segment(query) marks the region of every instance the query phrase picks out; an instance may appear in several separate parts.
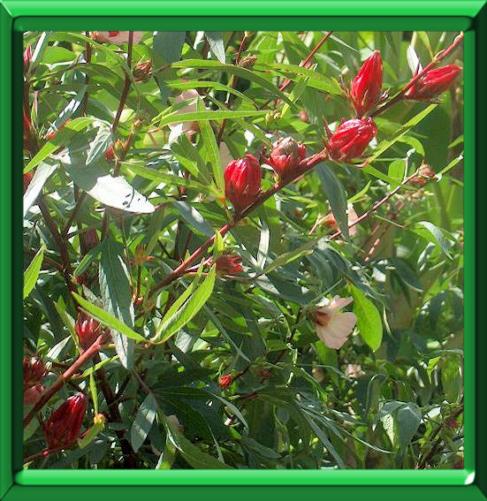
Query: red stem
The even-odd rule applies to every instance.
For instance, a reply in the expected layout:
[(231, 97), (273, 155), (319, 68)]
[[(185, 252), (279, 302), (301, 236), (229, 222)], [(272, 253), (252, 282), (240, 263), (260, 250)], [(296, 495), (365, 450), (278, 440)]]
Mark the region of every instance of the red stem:
[(29, 424), (37, 412), (39, 412), (52, 397), (55, 394), (71, 379), (82, 365), (92, 358), (98, 353), (108, 336), (106, 333), (102, 333), (88, 349), (81, 354), (78, 358), (64, 373), (59, 376), (53, 384), (42, 393), (39, 399), (30, 411), (25, 417), (23, 423), (24, 427)]
[(399, 92), (369, 116), (374, 117), (383, 112), (401, 100), (402, 100), (405, 94), (422, 76), (445, 58), (460, 45), (464, 37), (463, 31), (457, 36), (449, 47), (439, 52), (425, 68), (417, 73)]
[[(288, 179), (280, 181), (267, 191), (261, 193), (252, 204), (242, 211), (236, 214), (233, 220), (220, 228), (219, 231), (222, 237), (255, 209), (263, 204), (269, 198), (284, 187), (291, 183), (310, 170), (316, 165), (327, 158), (327, 152), (324, 150), (319, 153), (302, 160), (298, 167), (294, 176)], [(151, 289), (149, 295), (151, 295), (180, 277), (186, 272), (187, 268), (197, 261), (214, 242), (216, 236), (212, 236), (197, 249), (174, 270), (158, 283)]]

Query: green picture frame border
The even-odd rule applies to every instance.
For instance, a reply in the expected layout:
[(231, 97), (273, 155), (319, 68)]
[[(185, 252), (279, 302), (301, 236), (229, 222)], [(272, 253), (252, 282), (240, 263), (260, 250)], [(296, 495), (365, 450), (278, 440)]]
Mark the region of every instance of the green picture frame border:
[[(487, 114), (487, 62), (481, 49), (487, 49), (487, 0), (235, 0), (231, 2), (223, 0), (133, 0), (0, 0), (0, 383), (0, 499), (13, 501), (33, 498), (55, 500), (115, 497), (126, 500), (136, 495), (149, 499), (175, 495), (184, 500), (196, 496), (202, 500), (224, 495), (236, 501), (253, 496), (274, 495), (286, 499), (300, 495), (328, 496), (332, 499), (381, 499), (409, 500), (415, 496), (440, 496), (446, 500), (462, 497), (464, 501), (487, 499), (487, 450), (479, 445), (486, 444), (487, 398), (480, 382), (487, 379), (487, 365), (483, 359), (487, 352), (486, 320), (482, 318), (482, 300), (487, 297), (482, 288), (487, 271), (481, 252), (487, 250), (487, 241), (482, 216), (487, 213), (487, 197), (482, 195), (487, 183), (486, 127), (484, 118)], [(22, 218), (21, 145), (22, 31), (73, 30), (135, 30), (305, 30), (418, 30), (465, 31), (464, 55), (465, 137), (465, 470), (344, 470), (340, 471), (256, 470), (178, 470), (170, 471), (106, 470), (43, 470), (21, 471), (22, 415), (21, 383), (22, 335), (22, 251), (21, 232)]]

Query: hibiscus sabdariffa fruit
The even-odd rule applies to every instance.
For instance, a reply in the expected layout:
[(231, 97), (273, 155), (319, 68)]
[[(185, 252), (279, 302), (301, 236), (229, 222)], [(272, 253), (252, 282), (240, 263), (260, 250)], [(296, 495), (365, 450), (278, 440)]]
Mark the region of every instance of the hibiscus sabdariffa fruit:
[(358, 73), (352, 82), (350, 92), (350, 97), (353, 105), (359, 117), (368, 112), (376, 106), (380, 99), (382, 94), (382, 83), (383, 73), (381, 56), (379, 51), (375, 51), (363, 64)]
[(434, 98), (443, 92), (447, 90), (457, 77), (461, 71), (461, 68), (456, 65), (452, 64), (427, 71), (419, 77), (415, 84), (406, 91), (405, 96), (407, 99), (418, 100), (426, 100)]
[(78, 316), (75, 325), (75, 331), (78, 337), (81, 347), (85, 350), (89, 348), (96, 340), (101, 333), (101, 326), (99, 322), (85, 313), (81, 312)]
[(79, 437), (82, 424), (85, 414), (87, 406), (87, 400), (84, 394), (78, 393), (70, 397), (53, 412), (48, 420), (44, 423), (43, 427), (46, 440), (49, 449), (53, 449), (66, 448), (72, 445)]
[(331, 136), (326, 147), (332, 160), (346, 162), (361, 156), (371, 141), (377, 134), (377, 127), (371, 118), (363, 118), (361, 119), (353, 119), (346, 121), (339, 125)]
[(341, 310), (350, 304), (354, 298), (343, 298), (339, 296), (335, 296), (332, 300), (328, 300), (322, 305), (318, 307), (314, 313), (314, 318), (315, 328), (317, 335), (325, 344), (329, 348), (334, 349), (338, 349), (342, 347), (353, 330), (357, 322), (357, 318), (355, 314), (351, 312), (342, 312)]
[(241, 212), (255, 201), (261, 190), (261, 182), (262, 176), (259, 161), (252, 154), (248, 153), (243, 158), (234, 160), (228, 164), (224, 171), (225, 189), (226, 198), (231, 201), (237, 213)]
[(221, 275), (235, 275), (243, 272), (242, 259), (239, 255), (235, 254), (223, 254), (215, 259), (216, 267), (216, 271)]
[(304, 145), (295, 141), (292, 137), (287, 137), (276, 141), (273, 145), (273, 149), (268, 160), (268, 162), (272, 167), (278, 176), (282, 179), (288, 179), (294, 175), (300, 163), (304, 158), (306, 154), (306, 149)]

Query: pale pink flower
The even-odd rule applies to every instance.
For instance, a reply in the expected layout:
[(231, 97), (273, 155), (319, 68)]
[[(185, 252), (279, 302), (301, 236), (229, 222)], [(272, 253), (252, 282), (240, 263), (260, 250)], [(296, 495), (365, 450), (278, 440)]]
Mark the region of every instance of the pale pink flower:
[(342, 312), (341, 310), (352, 302), (354, 298), (342, 298), (336, 295), (333, 299), (317, 309), (315, 313), (315, 325), (317, 336), (324, 342), (326, 346), (332, 349), (338, 349), (342, 347), (353, 330), (357, 321), (356, 315), (351, 312)]
[[(99, 42), (108, 42), (119, 45), (121, 44), (128, 43), (129, 39), (129, 31), (98, 31), (91, 34), (93, 39)], [(138, 44), (141, 40), (143, 36), (144, 32), (133, 31), (133, 44)]]
[(347, 364), (345, 368), (345, 375), (352, 379), (357, 379), (365, 375), (365, 373), (362, 369), (362, 366), (359, 364)]

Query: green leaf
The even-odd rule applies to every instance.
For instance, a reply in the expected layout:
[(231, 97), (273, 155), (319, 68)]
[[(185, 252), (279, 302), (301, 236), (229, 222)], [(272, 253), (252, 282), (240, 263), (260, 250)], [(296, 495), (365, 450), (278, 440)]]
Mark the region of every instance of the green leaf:
[(325, 163), (319, 163), (315, 169), (319, 176), (322, 187), (328, 199), (333, 214), (336, 220), (337, 224), (343, 235), (347, 239), (349, 238), (349, 234), (347, 210), (347, 195), (341, 183), (333, 171), (330, 165)]
[[(212, 128), (207, 121), (203, 121), (199, 124), (203, 146), (203, 158), (210, 164), (214, 180), (219, 193), (224, 194), (224, 184), (223, 169), (221, 165), (219, 148)], [(203, 107), (202, 103), (198, 101), (198, 111)]]
[(84, 163), (75, 160), (71, 163), (65, 163), (65, 167), (75, 184), (85, 191), (96, 200), (105, 205), (128, 212), (141, 213), (152, 213), (156, 210), (153, 204), (144, 196), (137, 191), (121, 176), (113, 177), (99, 164), (92, 164), (89, 166)]
[(140, 449), (152, 427), (154, 421), (157, 414), (158, 404), (156, 400), (152, 394), (149, 394), (143, 401), (138, 410), (130, 430), (130, 442), (135, 453)]
[[(412, 128), (417, 125), (433, 111), (437, 106), (437, 104), (431, 104), (416, 115), (412, 118), (404, 125), (399, 129), (392, 139), (382, 141), (377, 147), (374, 151), (372, 156), (368, 160), (369, 164), (377, 159), (403, 136)], [(367, 166), (365, 170), (371, 166)]]
[(353, 306), (353, 310), (357, 317), (357, 324), (361, 337), (370, 348), (375, 352), (380, 346), (382, 341), (383, 329), (381, 317), (379, 312), (372, 301), (369, 300), (361, 290), (354, 286), (350, 285), (352, 295), (354, 299)]
[[(123, 259), (124, 249), (122, 245), (108, 238), (101, 244), (101, 255), (99, 269), (100, 290), (105, 310), (131, 328), (134, 326), (134, 313), (132, 301), (129, 274)], [(123, 336), (121, 332), (115, 330), (112, 334), (115, 344), (116, 350), (124, 367), (128, 369), (132, 368), (133, 364), (134, 345), (132, 340), (127, 337)]]
[(30, 183), (24, 195), (23, 200), (23, 213), (24, 217), (28, 212), (32, 205), (35, 203), (45, 184), (49, 178), (56, 169), (58, 165), (52, 165), (45, 162), (42, 162), (36, 170)]
[(230, 110), (209, 110), (205, 111), (200, 111), (184, 113), (173, 112), (167, 115), (163, 115), (159, 123), (159, 128), (173, 123), (191, 122), (195, 121), (224, 120), (222, 119), (228, 120), (241, 118), (258, 117), (265, 116), (269, 110), (238, 110), (234, 111)]
[(436, 226), (432, 223), (428, 221), (422, 221), (417, 223), (416, 223), (412, 229), (417, 234), (434, 244), (438, 246), (449, 259), (453, 259), (449, 251), (452, 246), (452, 241), (448, 238), (448, 234), (443, 230)]
[(82, 297), (73, 292), (73, 296), (84, 311), (104, 325), (119, 332), (125, 336), (138, 342), (146, 342), (146, 339), (109, 313), (86, 300)]
[(222, 32), (216, 32), (206, 31), (205, 36), (208, 42), (210, 49), (211, 53), (217, 58), (220, 63), (225, 64), (225, 50), (223, 37)]
[(177, 32), (157, 31), (154, 36), (152, 57), (154, 69), (156, 70), (163, 66), (179, 61), (187, 32), (181, 31)]
[(207, 223), (201, 214), (193, 207), (186, 202), (182, 201), (177, 201), (173, 203), (173, 207), (178, 211), (181, 216), (191, 228), (200, 234), (210, 237), (214, 235), (214, 231), (212, 227)]
[(271, 272), (277, 268), (285, 265), (305, 255), (308, 255), (312, 253), (313, 249), (316, 245), (318, 240), (315, 239), (307, 241), (293, 250), (282, 254), (272, 261), (270, 265), (266, 267), (260, 275), (265, 275)]
[(274, 96), (284, 101), (295, 108), (294, 104), (289, 99), (286, 95), (273, 85), (272, 83), (261, 76), (255, 71), (251, 71), (241, 67), (227, 64), (222, 64), (216, 61), (208, 60), (188, 59), (173, 64), (173, 68), (196, 68), (213, 69), (227, 72), (231, 74), (234, 74), (241, 78), (248, 80), (256, 84), (265, 89)]
[(44, 256), (44, 253), (46, 249), (43, 245), (36, 254), (24, 273), (23, 299), (26, 299), (29, 295), (34, 287), (37, 281), (41, 268)]
[(174, 446), (181, 454), (186, 461), (195, 469), (228, 469), (230, 467), (212, 456), (202, 451), (187, 439), (182, 433), (177, 430), (175, 425), (169, 422), (165, 416), (161, 416), (166, 428), (166, 430), (171, 441)]
[(95, 119), (86, 117), (81, 117), (73, 120), (68, 123), (61, 129), (57, 133), (55, 137), (44, 145), (25, 167), (23, 172), (27, 173), (38, 165), (52, 153), (58, 149), (66, 146), (74, 135), (89, 126)]
[(165, 342), (185, 326), (187, 323), (191, 321), (205, 304), (213, 292), (216, 274), (216, 267), (213, 266), (206, 277), (200, 285), (198, 276), (166, 313), (159, 325), (153, 341), (158, 342)]
[(421, 412), (416, 403), (406, 403), (396, 411), (396, 417), (399, 443), (402, 448), (406, 447), (410, 443), (418, 429), (419, 425), (421, 424), (422, 418)]

